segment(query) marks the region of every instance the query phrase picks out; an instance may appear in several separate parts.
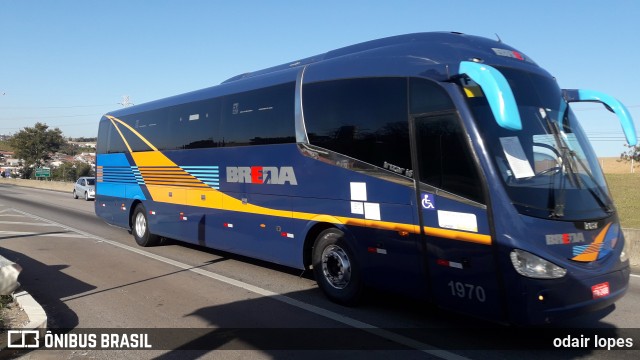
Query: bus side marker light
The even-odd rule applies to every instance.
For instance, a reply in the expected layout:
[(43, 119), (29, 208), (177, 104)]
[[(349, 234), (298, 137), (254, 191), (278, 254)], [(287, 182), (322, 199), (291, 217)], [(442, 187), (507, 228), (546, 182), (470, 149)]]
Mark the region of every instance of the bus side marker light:
[(179, 219), (184, 221), (188, 220), (188, 217), (183, 215), (185, 214), (182, 212), (180, 212), (179, 217)]
[(402, 237), (407, 237), (409, 234), (409, 232), (407, 231), (398, 231), (398, 234)]
[(443, 259), (437, 259), (436, 262), (438, 265), (442, 266), (455, 268), (462, 269), (464, 268), (462, 263), (450, 261)]
[(266, 225), (265, 224), (260, 224), (260, 228), (264, 228), (262, 229), (266, 228)]
[(369, 253), (374, 253), (386, 255), (387, 254), (387, 250), (385, 249), (372, 247), (368, 247), (368, 249), (367, 249)]
[(233, 228), (234, 226), (233, 224), (229, 223), (225, 223), (222, 225), (226, 228)]
[(157, 213), (155, 211), (151, 210), (149, 212), (150, 215), (154, 215)]
[(125, 204), (121, 204), (121, 210), (126, 211), (127, 210)]
[(281, 236), (284, 237), (290, 238), (294, 238), (294, 234), (285, 232), (281, 232)]

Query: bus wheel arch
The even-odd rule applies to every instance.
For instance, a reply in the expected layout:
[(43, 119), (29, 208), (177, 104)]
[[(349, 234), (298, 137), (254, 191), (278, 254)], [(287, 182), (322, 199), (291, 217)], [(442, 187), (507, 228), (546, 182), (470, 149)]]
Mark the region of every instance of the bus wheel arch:
[(314, 276), (318, 285), (326, 296), (333, 301), (344, 305), (351, 306), (357, 304), (362, 293), (363, 287), (361, 268), (357, 259), (354, 251), (345, 238), (345, 232), (333, 226), (330, 226), (319, 232), (315, 239), (311, 251), (311, 257), (313, 268)]
[(160, 240), (160, 236), (150, 233), (148, 218), (146, 210), (143, 204), (140, 201), (132, 203), (131, 209), (133, 209), (130, 214), (130, 224), (131, 232), (137, 244), (144, 247), (156, 246)]
[(330, 228), (334, 228), (335, 226), (329, 223), (320, 222), (311, 226), (307, 232), (303, 246), (303, 264), (305, 269), (310, 269), (312, 265), (312, 260), (313, 247), (316, 240), (320, 233)]

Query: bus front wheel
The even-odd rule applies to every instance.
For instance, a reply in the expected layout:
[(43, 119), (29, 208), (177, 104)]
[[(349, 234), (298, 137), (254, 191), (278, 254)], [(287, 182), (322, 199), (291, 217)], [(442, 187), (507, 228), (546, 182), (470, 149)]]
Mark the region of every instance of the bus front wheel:
[(353, 253), (346, 243), (343, 232), (337, 229), (333, 228), (322, 231), (315, 241), (312, 253), (312, 259), (314, 275), (319, 286), (326, 296), (333, 301), (348, 306), (355, 305), (359, 299), (362, 289), (362, 284), (360, 270), (356, 262)]
[(131, 227), (132, 233), (137, 244), (144, 247), (154, 246), (158, 244), (160, 238), (156, 235), (150, 233), (149, 231), (148, 220), (146, 214), (146, 210), (142, 204), (138, 204), (135, 209), (132, 216)]

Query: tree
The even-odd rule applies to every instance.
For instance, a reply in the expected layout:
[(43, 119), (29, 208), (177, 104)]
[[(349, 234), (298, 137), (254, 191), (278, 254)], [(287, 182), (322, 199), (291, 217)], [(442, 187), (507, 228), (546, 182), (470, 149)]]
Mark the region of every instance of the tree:
[(64, 162), (58, 167), (52, 170), (52, 180), (68, 181), (75, 182), (78, 177), (87, 176), (94, 176), (93, 170), (91, 165), (78, 161), (74, 162)]
[(628, 150), (627, 150), (621, 154), (621, 159), (624, 160), (629, 160), (640, 161), (640, 145), (632, 146), (625, 144), (625, 147), (628, 147)]
[(38, 122), (32, 127), (26, 127), (9, 139), (9, 143), (14, 149), (16, 158), (23, 159), (25, 167), (23, 170), (23, 178), (30, 178), (34, 168), (42, 166), (46, 161), (51, 159), (51, 155), (59, 150), (66, 142), (61, 130), (57, 128), (52, 130), (45, 124)]

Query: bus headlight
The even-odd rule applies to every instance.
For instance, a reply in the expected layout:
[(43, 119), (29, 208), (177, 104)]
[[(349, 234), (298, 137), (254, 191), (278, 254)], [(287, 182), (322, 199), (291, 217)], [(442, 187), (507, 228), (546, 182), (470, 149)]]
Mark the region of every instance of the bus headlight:
[(532, 278), (541, 279), (554, 279), (563, 277), (567, 271), (563, 268), (556, 265), (542, 258), (525, 251), (517, 249), (511, 251), (510, 256), (512, 263), (516, 271), (521, 275)]
[(622, 250), (620, 254), (620, 260), (621, 262), (625, 262), (629, 260), (629, 240), (628, 242), (625, 238), (624, 243)]

